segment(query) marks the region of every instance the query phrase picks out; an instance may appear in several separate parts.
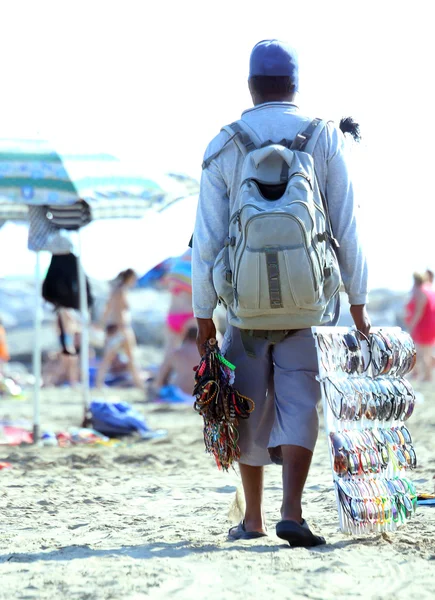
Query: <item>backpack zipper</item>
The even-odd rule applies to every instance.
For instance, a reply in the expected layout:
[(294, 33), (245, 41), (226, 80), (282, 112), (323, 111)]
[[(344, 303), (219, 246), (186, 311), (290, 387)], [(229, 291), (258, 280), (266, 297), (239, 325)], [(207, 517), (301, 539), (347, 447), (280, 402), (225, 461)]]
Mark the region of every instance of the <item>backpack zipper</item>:
[(232, 215), (230, 218), (230, 223), (233, 222), (239, 222), (241, 226), (240, 220), (240, 216), (244, 209), (248, 207), (251, 207), (255, 209), (260, 212), (263, 212), (264, 210), (253, 204), (244, 204), (242, 208), (238, 210), (234, 213)]
[[(239, 232), (242, 233), (241, 214), (245, 208), (249, 207), (253, 208), (259, 212), (264, 212), (264, 209), (259, 208), (253, 204), (246, 204), (231, 217), (230, 221), (237, 223)], [(234, 251), (234, 261), (237, 254), (238, 249), (241, 244), (243, 239), (243, 235), (240, 235), (238, 241)], [(254, 215), (257, 216), (259, 215)]]
[(295, 172), (289, 177), (288, 181), (290, 181), (293, 177), (298, 176), (302, 177), (303, 179), (307, 181), (311, 189), (311, 191), (315, 191), (313, 189), (313, 185), (311, 179), (305, 174), (301, 172)]
[[(323, 271), (321, 263), (320, 257), (317, 246), (317, 241), (315, 237), (313, 237), (313, 242), (311, 245), (316, 255), (319, 268), (320, 275), (322, 275), (322, 271)], [(316, 223), (315, 220), (308, 209), (306, 203), (305, 203), (298, 200), (291, 202), (290, 205), (295, 203), (300, 204), (305, 207), (310, 217), (313, 227), (314, 228), (316, 227)]]

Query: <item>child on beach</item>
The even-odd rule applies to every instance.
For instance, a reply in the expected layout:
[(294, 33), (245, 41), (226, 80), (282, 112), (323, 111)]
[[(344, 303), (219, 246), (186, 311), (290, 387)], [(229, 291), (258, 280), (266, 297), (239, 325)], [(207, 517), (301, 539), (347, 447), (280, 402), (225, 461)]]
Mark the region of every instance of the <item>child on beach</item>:
[(190, 327), (185, 334), (182, 344), (178, 347), (169, 352), (161, 367), (154, 387), (160, 400), (166, 400), (169, 402), (192, 402), (192, 392), (194, 384), (194, 377), (193, 368), (198, 362), (198, 357), (196, 343), (197, 327)]

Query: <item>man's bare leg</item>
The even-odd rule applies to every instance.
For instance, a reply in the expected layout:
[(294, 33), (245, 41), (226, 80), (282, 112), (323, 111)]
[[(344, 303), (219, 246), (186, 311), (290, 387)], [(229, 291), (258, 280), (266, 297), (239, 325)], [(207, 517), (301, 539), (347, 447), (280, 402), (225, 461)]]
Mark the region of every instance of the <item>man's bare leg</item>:
[(251, 532), (259, 532), (266, 533), (263, 511), (263, 495), (264, 467), (255, 467), (243, 464), (239, 464), (240, 472), (243, 485), (246, 504), (245, 518), (244, 521), (246, 531)]
[(282, 445), (283, 467), (283, 501), (281, 509), (281, 515), (283, 520), (290, 520), (301, 524), (302, 518), (302, 495), (313, 455), (311, 451), (300, 446), (290, 445)]

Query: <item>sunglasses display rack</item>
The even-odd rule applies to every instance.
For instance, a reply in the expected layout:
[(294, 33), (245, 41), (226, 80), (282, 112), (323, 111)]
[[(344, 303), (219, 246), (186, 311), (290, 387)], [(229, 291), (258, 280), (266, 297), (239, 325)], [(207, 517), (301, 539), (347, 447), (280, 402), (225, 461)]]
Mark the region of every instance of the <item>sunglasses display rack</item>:
[(320, 383), (326, 428), (341, 531), (356, 534), (375, 532), (392, 531), (412, 517), (417, 506), (417, 494), (408, 472), (417, 466), (417, 459), (407, 422), (414, 410), (415, 395), (406, 375), (413, 369), (416, 359), (415, 347), (411, 337), (399, 328), (372, 328), (368, 339), (353, 329), (337, 327), (313, 327), (312, 331), (316, 342)]

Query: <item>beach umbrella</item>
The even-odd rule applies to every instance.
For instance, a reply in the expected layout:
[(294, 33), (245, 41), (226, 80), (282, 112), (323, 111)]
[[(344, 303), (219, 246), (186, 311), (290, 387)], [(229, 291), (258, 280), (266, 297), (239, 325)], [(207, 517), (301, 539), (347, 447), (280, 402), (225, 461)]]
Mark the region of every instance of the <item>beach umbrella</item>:
[[(35, 316), (35, 340), (33, 361), (35, 378), (34, 395), (34, 440), (38, 440), (40, 420), (39, 416), (41, 373), (40, 331), (42, 318), (40, 296), (41, 278), (39, 252), (46, 248), (52, 234), (59, 229), (78, 230), (92, 220), (110, 218), (140, 218), (152, 207), (160, 210), (196, 188), (194, 179), (175, 174), (165, 176), (175, 185), (168, 194), (156, 181), (145, 178), (130, 170), (116, 158), (109, 154), (66, 152), (55, 150), (48, 142), (40, 140), (4, 139), (0, 142), (0, 223), (9, 220), (30, 222), (29, 248), (36, 251), (35, 281), (36, 293)], [(79, 267), (80, 304), (83, 324), (82, 350), (81, 354), (84, 398), (85, 406), (89, 405), (88, 348), (88, 316), (85, 274)]]
[(167, 258), (145, 273), (137, 282), (137, 287), (142, 288), (152, 287), (157, 284), (164, 282), (166, 286), (179, 288), (189, 292), (191, 291), (191, 249), (189, 248), (180, 256)]
[(175, 288), (179, 290), (183, 290), (191, 294), (192, 284), (192, 253), (189, 247), (182, 255), (173, 259), (166, 278), (167, 285), (171, 288)]
[(168, 273), (172, 263), (172, 258), (168, 258), (157, 265), (148, 271), (141, 277), (139, 278), (137, 283), (137, 287), (141, 288), (145, 288), (152, 287), (157, 284), (160, 283), (167, 273)]

